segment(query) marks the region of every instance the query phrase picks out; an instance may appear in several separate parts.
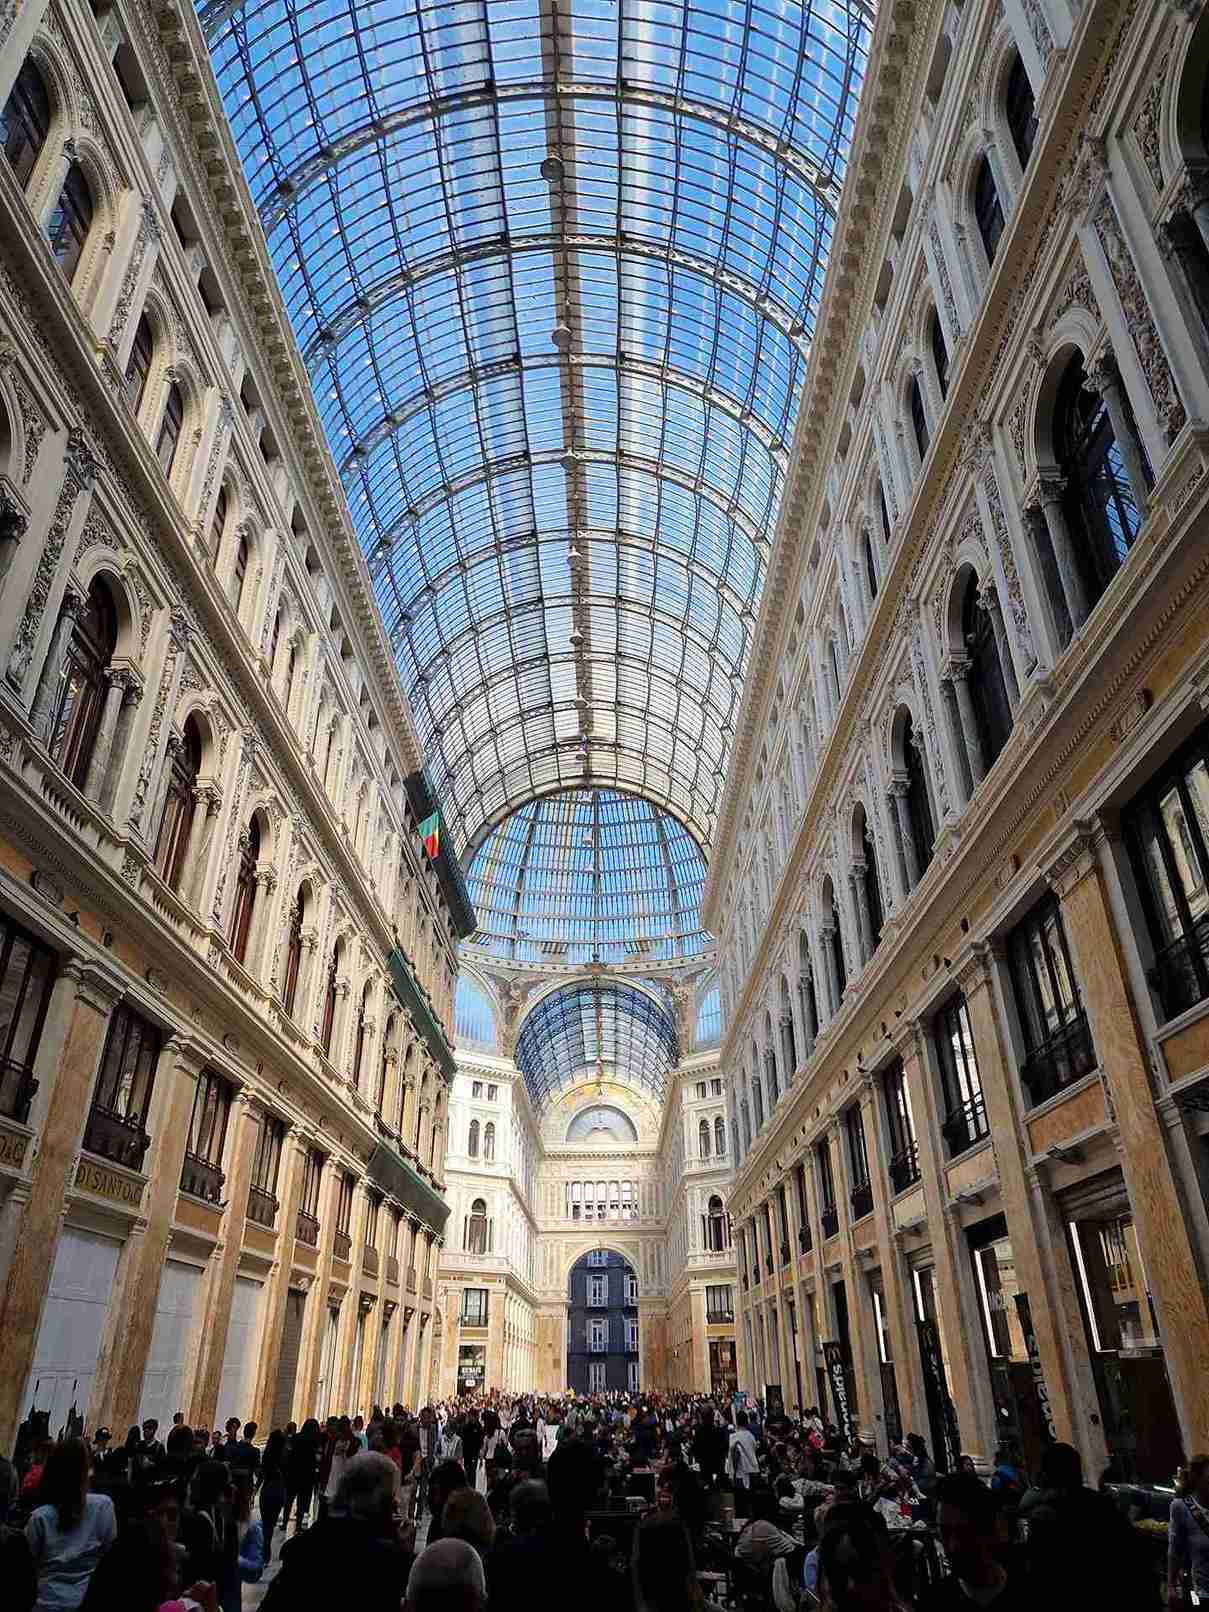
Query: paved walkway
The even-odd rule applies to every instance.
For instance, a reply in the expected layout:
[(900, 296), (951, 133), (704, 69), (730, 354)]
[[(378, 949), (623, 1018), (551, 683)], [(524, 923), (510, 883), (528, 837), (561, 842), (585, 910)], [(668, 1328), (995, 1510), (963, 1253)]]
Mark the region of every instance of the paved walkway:
[[(243, 1585), (242, 1612), (254, 1612), (254, 1609), (259, 1608), (280, 1565), (280, 1548), (284, 1537), (279, 1529), (274, 1536), (272, 1560), (259, 1583)], [(416, 1546), (417, 1552), (424, 1548), (428, 1530), (430, 1513), (426, 1512), (418, 1525)]]

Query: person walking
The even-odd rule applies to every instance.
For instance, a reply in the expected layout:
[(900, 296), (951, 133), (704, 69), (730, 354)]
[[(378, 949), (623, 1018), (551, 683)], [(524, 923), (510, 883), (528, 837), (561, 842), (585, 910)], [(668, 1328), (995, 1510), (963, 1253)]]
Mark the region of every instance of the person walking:
[(260, 1475), (259, 1507), (264, 1540), (265, 1561), (271, 1560), (273, 1536), (286, 1499), (285, 1469), (286, 1451), (286, 1439), (282, 1429), (274, 1429), (270, 1434), (261, 1460)]
[(479, 1462), (484, 1439), (483, 1429), (477, 1412), (472, 1409), (464, 1421), (461, 1434), (463, 1463), (466, 1471), (469, 1486), (475, 1489)]

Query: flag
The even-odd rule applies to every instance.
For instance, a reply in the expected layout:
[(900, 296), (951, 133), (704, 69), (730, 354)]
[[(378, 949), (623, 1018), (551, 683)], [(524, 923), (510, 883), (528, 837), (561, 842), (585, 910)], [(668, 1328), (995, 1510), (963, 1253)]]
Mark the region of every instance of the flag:
[(419, 825), (419, 833), (429, 857), (433, 860), (437, 858), (440, 848), (440, 811), (435, 811)]

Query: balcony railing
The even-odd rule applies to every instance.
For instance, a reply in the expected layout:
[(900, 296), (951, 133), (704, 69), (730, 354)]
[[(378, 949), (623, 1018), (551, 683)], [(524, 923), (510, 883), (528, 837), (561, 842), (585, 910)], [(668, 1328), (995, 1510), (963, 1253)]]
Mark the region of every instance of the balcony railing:
[(790, 1245), (787, 1239), (781, 1242), (780, 1247), (780, 1264), (784, 1265), (789, 1263), (790, 1255)]
[(917, 1142), (911, 1141), (900, 1151), (891, 1157), (888, 1167), (891, 1183), (896, 1193), (902, 1192), (920, 1180)]
[(400, 1267), (397, 1255), (387, 1254), (385, 1264), (386, 1268), (385, 1273), (387, 1282), (398, 1285), (400, 1277)]
[(838, 1208), (832, 1205), (824, 1207), (821, 1213), (821, 1224), (824, 1238), (828, 1239), (837, 1235), (839, 1228)]
[(741, 1277), (742, 1285), (745, 1292), (749, 1289), (749, 1278), (746, 1272), (743, 1272)]
[(23, 1125), (27, 1122), (32, 1100), (38, 1089), (38, 1083), (28, 1066), (9, 1059), (0, 1059), (0, 1114)]
[(363, 1272), (368, 1277), (377, 1277), (379, 1270), (379, 1254), (377, 1248), (367, 1243), (363, 1250)]
[(1081, 1013), (1027, 1055), (1021, 1070), (1021, 1077), (1033, 1106), (1037, 1105), (1094, 1069), (1096, 1058), (1090, 1030), (1085, 1014)]
[(798, 1238), (799, 1250), (802, 1254), (812, 1251), (812, 1234), (808, 1223), (803, 1222), (798, 1228)]
[(1207, 994), (1206, 982), (1209, 977), (1209, 915), (1194, 925), (1190, 936), (1183, 936), (1157, 953), (1147, 978), (1159, 997), (1165, 1019), (1173, 1018), (1205, 998)]
[(851, 1189), (850, 1198), (853, 1219), (858, 1220), (871, 1213), (873, 1206), (873, 1198), (871, 1184), (866, 1182), (857, 1184)]
[(707, 1310), (707, 1325), (728, 1324), (734, 1324), (734, 1311), (732, 1306), (727, 1308)]
[(977, 1092), (969, 1099), (949, 1112), (942, 1124), (941, 1130), (952, 1158), (988, 1135), (989, 1128), (986, 1115), (984, 1098), (981, 1092)]
[(345, 1261), (349, 1260), (351, 1252), (351, 1238), (349, 1232), (337, 1229), (334, 1234), (333, 1243), (333, 1250), (335, 1257)]
[(296, 1221), (296, 1239), (310, 1247), (318, 1247), (320, 1228), (318, 1218), (300, 1209), (297, 1214)]
[(247, 1218), (268, 1229), (274, 1229), (279, 1205), (275, 1196), (266, 1190), (252, 1185), (249, 1190)]
[(128, 1119), (94, 1103), (88, 1115), (82, 1145), (86, 1151), (135, 1171), (140, 1171), (150, 1139), (140, 1122)]
[(186, 1151), (181, 1176), (181, 1190), (216, 1205), (221, 1202), (224, 1179), (223, 1171), (215, 1165)]
[(755, 1286), (760, 1285), (761, 1279), (761, 1273), (759, 1261), (753, 1261), (752, 1272), (752, 1281)]

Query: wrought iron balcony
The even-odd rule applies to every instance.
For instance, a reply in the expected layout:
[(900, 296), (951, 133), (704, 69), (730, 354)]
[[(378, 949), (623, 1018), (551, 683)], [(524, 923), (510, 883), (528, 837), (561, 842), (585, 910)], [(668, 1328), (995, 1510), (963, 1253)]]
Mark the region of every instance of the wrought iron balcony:
[(760, 1285), (761, 1279), (761, 1273), (759, 1261), (753, 1261), (752, 1274), (752, 1281), (755, 1286)]
[(1194, 924), (1190, 935), (1184, 935), (1157, 953), (1146, 978), (1159, 997), (1165, 1019), (1173, 1018), (1205, 998), (1209, 991), (1209, 915)]
[(425, 1277), (423, 1280), (423, 1298), (431, 1300), (433, 1296), (433, 1283), (431, 1278)]
[(989, 1134), (983, 1094), (979, 1092), (963, 1103), (949, 1112), (942, 1124), (941, 1130), (951, 1157), (961, 1153)]
[(219, 1167), (193, 1154), (186, 1152), (182, 1169), (180, 1185), (183, 1191), (214, 1204), (221, 1203), (224, 1181), (224, 1173)]
[(1021, 1077), (1033, 1107), (1093, 1070), (1096, 1063), (1095, 1051), (1086, 1015), (1080, 1013), (1028, 1054), (1021, 1069)]
[(388, 1283), (398, 1285), (400, 1277), (400, 1265), (397, 1255), (387, 1254), (385, 1264), (385, 1275)]
[(274, 1229), (279, 1205), (275, 1195), (253, 1185), (249, 1190), (247, 1210), (247, 1218), (268, 1229)]
[(838, 1210), (835, 1205), (824, 1207), (821, 1213), (821, 1224), (824, 1238), (828, 1239), (838, 1234), (839, 1226)]
[(406, 1287), (407, 1291), (413, 1295), (417, 1293), (417, 1271), (416, 1267), (412, 1266), (408, 1268)]
[(377, 1276), (379, 1271), (379, 1252), (373, 1245), (367, 1244), (363, 1250), (363, 1271), (366, 1276), (372, 1278)]
[(318, 1247), (320, 1228), (318, 1218), (300, 1209), (297, 1214), (295, 1232), (297, 1240), (311, 1247)]
[(858, 1220), (871, 1213), (873, 1206), (873, 1199), (871, 1183), (865, 1182), (856, 1185), (851, 1189), (850, 1198), (853, 1219)]
[(790, 1259), (790, 1245), (787, 1240), (780, 1243), (780, 1263), (783, 1265), (788, 1264)]
[(905, 1148), (891, 1157), (888, 1167), (891, 1183), (896, 1193), (904, 1191), (920, 1180), (917, 1143), (911, 1140)]
[(139, 1121), (131, 1120), (94, 1103), (89, 1113), (85, 1128), (82, 1145), (86, 1151), (135, 1171), (141, 1170), (145, 1154), (150, 1144), (150, 1138)]
[(798, 1238), (799, 1250), (802, 1254), (812, 1251), (812, 1236), (809, 1224), (804, 1222), (798, 1228)]
[(13, 1060), (0, 1059), (0, 1114), (23, 1125), (27, 1122), (32, 1100), (38, 1089), (38, 1083), (28, 1066)]
[(351, 1238), (348, 1232), (339, 1229), (334, 1232), (333, 1249), (335, 1257), (345, 1261), (349, 1260), (351, 1252)]

